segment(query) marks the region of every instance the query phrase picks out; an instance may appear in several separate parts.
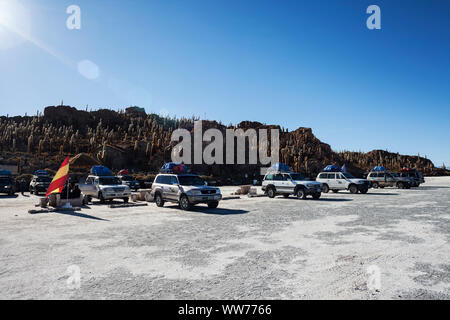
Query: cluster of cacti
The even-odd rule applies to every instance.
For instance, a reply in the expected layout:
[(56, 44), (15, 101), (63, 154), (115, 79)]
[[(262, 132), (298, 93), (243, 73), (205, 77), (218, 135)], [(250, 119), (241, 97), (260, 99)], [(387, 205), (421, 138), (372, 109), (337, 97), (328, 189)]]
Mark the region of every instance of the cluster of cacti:
[[(22, 158), (24, 165), (32, 167), (32, 163), (37, 161), (50, 163), (56, 168), (62, 157), (82, 153), (88, 154), (105, 164), (126, 165), (144, 171), (159, 168), (164, 161), (170, 160), (170, 151), (176, 143), (171, 142), (171, 133), (178, 128), (184, 128), (192, 132), (196, 118), (171, 118), (129, 110), (117, 112), (109, 110), (100, 110), (91, 112), (81, 111), (65, 106), (46, 108), (45, 112), (32, 117), (0, 117), (0, 149), (3, 158), (11, 157)], [(280, 161), (289, 165), (295, 170), (312, 176), (321, 170), (327, 164), (345, 164), (362, 172), (379, 164), (395, 171), (406, 166), (419, 168), (428, 174), (436, 169), (431, 161), (419, 156), (405, 156), (378, 150), (367, 153), (346, 151), (335, 153), (330, 146), (317, 139), (309, 128), (301, 128), (290, 132), (286, 129), (275, 126), (268, 126), (255, 122), (246, 121), (234, 126), (225, 126), (219, 122), (208, 121), (203, 124), (203, 131), (209, 128), (217, 128), (223, 132), (228, 128), (253, 129), (264, 128), (269, 129), (280, 128)], [(245, 165), (228, 170), (221, 168), (208, 168), (209, 174), (225, 174), (242, 173), (249, 169)], [(259, 147), (255, 141), (250, 141), (248, 145), (252, 150)], [(121, 162), (117, 162), (117, 152), (125, 159)]]

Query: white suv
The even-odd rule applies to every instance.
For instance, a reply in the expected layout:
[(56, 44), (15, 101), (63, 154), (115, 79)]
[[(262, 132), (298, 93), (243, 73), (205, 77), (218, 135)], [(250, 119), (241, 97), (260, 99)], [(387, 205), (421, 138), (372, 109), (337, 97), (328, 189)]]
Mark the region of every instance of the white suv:
[(322, 191), (322, 184), (315, 181), (308, 181), (300, 173), (286, 172), (281, 172), (269, 172), (266, 174), (262, 183), (262, 189), (270, 198), (274, 198), (277, 195), (282, 195), (287, 198), (289, 195), (293, 195), (300, 199), (306, 199), (307, 195), (311, 195), (315, 199), (319, 199)]
[(90, 175), (86, 180), (86, 184), (80, 184), (79, 187), (83, 194), (87, 197), (87, 201), (90, 202), (92, 198), (98, 198), (102, 204), (107, 200), (111, 201), (114, 199), (123, 199), (124, 202), (127, 203), (131, 194), (130, 188), (126, 185), (123, 185), (121, 180), (117, 177), (113, 176), (100, 176)]
[(152, 186), (151, 193), (154, 198), (155, 202), (158, 207), (163, 207), (166, 201), (176, 203), (178, 203), (182, 210), (190, 210), (194, 204), (206, 203), (208, 207), (213, 209), (217, 207), (222, 197), (222, 195), (219, 188), (208, 186), (197, 174), (181, 174), (161, 173), (156, 176)]
[(363, 194), (367, 193), (371, 185), (369, 181), (365, 179), (358, 179), (354, 177), (349, 173), (337, 172), (321, 172), (317, 177), (316, 181), (323, 183), (323, 192), (327, 193), (331, 190), (336, 193), (341, 190), (349, 190), (351, 194), (355, 194), (359, 192)]

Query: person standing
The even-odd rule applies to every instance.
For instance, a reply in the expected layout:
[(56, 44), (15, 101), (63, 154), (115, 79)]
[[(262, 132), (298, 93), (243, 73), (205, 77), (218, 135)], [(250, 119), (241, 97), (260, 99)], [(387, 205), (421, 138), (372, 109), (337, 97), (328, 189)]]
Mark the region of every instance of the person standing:
[(20, 181), (19, 186), (22, 197), (23, 196), (25, 191), (25, 183), (26, 185), (25, 179), (22, 178)]

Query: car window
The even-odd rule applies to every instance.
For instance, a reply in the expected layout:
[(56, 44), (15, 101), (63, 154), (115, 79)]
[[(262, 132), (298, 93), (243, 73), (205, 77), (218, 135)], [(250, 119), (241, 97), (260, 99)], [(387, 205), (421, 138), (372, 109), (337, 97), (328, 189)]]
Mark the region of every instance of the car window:
[(282, 174), (277, 174), (275, 175), (274, 176), (274, 180), (277, 181), (283, 181), (284, 179)]
[(305, 180), (305, 177), (298, 173), (293, 173), (289, 175), (292, 179), (298, 181)]
[(272, 181), (273, 179), (273, 174), (268, 174), (267, 176), (266, 174), (265, 180)]
[(328, 179), (335, 179), (335, 176), (337, 176), (333, 173), (329, 173), (328, 175)]
[(180, 185), (189, 186), (201, 186), (205, 184), (205, 182), (198, 176), (194, 176), (186, 175), (188, 176), (180, 175), (182, 176), (178, 176), (178, 178)]
[(173, 185), (177, 185), (179, 184), (178, 180), (176, 176), (171, 176), (168, 178), (170, 178), (169, 182), (171, 182), (169, 183)]
[(322, 173), (319, 175), (319, 179), (327, 179), (328, 175), (326, 173)]
[(169, 184), (169, 177), (164, 175), (161, 175), (157, 177), (156, 182), (156, 183), (163, 184)]

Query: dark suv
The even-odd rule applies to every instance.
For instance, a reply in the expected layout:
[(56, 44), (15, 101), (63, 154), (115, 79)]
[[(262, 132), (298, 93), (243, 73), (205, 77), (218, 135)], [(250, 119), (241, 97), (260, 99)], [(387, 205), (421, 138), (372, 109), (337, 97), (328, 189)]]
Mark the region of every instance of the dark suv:
[(4, 175), (0, 176), (0, 193), (5, 193), (9, 195), (14, 195), (15, 191), (14, 185), (15, 187), (15, 182), (13, 177), (9, 175)]

